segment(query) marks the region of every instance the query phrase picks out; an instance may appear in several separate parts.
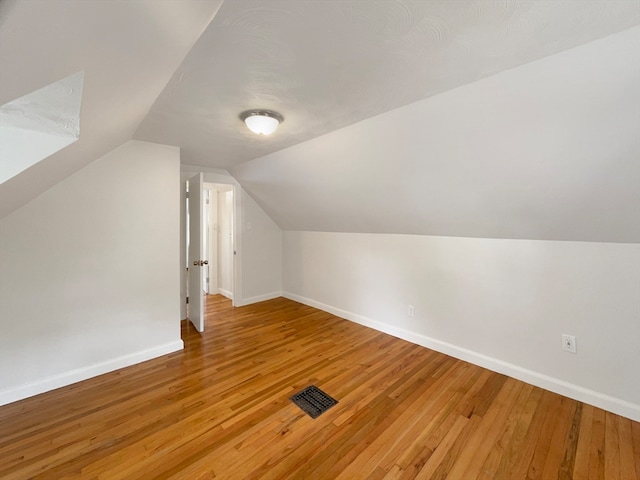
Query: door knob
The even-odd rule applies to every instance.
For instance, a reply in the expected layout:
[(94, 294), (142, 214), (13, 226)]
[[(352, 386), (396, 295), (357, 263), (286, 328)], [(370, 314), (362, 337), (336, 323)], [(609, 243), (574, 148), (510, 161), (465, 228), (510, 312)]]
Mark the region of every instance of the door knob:
[(193, 264), (194, 266), (198, 266), (199, 265), (199, 261), (194, 261)]
[(208, 265), (208, 260), (204, 260), (202, 263), (202, 264), (207, 265)]

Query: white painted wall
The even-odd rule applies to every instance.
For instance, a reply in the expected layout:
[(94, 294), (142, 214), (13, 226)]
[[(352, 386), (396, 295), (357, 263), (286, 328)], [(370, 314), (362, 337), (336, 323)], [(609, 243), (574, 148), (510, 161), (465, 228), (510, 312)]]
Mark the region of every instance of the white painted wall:
[(179, 148), (134, 141), (129, 141), (90, 164), (0, 221), (0, 400), (5, 403), (183, 348), (180, 336), (178, 234), (179, 218), (178, 206)]
[(217, 193), (218, 215), (218, 268), (217, 273), (218, 289), (221, 293), (229, 298), (232, 298), (233, 288), (233, 252), (234, 248), (233, 229), (233, 189), (230, 187), (225, 189), (221, 188)]
[[(485, 239), (402, 235), (302, 232), (285, 231), (283, 242), (283, 289), (286, 296), (409, 340), (635, 419), (640, 421), (640, 244), (627, 244)], [(578, 352), (574, 355), (561, 351), (562, 333), (576, 335)], [(407, 304), (415, 305), (415, 318), (407, 315)]]
[(206, 260), (208, 260), (207, 270), (207, 274), (209, 281), (205, 283), (207, 293), (212, 294), (218, 293), (218, 265), (219, 261), (218, 242), (218, 233), (219, 229), (218, 214), (218, 191), (214, 184), (204, 183), (205, 190), (208, 194), (209, 203), (206, 207), (207, 215), (207, 227), (203, 230), (207, 232), (206, 246)]
[(242, 277), (243, 281), (242, 290), (243, 295), (241, 304), (247, 304), (280, 296), (282, 288), (282, 231), (245, 190), (241, 189), (241, 202), (243, 211), (242, 228), (243, 268)]

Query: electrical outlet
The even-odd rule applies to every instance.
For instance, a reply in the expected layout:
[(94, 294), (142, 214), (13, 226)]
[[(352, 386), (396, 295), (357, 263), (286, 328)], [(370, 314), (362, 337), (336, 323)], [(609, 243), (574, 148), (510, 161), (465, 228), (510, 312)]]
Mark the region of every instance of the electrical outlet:
[(576, 342), (576, 340), (575, 336), (564, 334), (562, 334), (562, 349), (565, 351), (572, 353), (577, 353)]
[(413, 305), (408, 305), (408, 308), (407, 313), (409, 317), (414, 317), (415, 315), (415, 309)]

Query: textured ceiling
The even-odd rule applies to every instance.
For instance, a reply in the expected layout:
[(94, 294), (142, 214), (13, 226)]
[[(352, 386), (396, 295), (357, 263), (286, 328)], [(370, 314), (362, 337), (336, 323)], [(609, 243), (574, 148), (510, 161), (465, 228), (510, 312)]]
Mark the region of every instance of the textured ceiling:
[(491, 238), (640, 243), (640, 26), (515, 68), (385, 113), (233, 168), (230, 172), (283, 230), (390, 233)]
[[(80, 71), (85, 71), (79, 140), (0, 185), (0, 218), (5, 216), (60, 181), (131, 138), (181, 146), (183, 163), (228, 169), (250, 194), (283, 229), (623, 242), (640, 242), (640, 26), (639, 0), (501, 0), (336, 1), (226, 0), (218, 10), (221, 0), (52, 1), (0, 0), (0, 105)], [(248, 108), (271, 108), (286, 116), (281, 128), (269, 138), (252, 136), (237, 117)]]
[(80, 137), (80, 113), (84, 72), (79, 72), (0, 106), (0, 183), (3, 183), (38, 162), (73, 143)]
[(84, 72), (79, 72), (74, 74), (0, 106), (0, 120), (3, 126), (7, 125), (14, 127), (54, 134), (64, 134), (77, 137), (79, 133), (79, 112), (81, 103)]
[[(640, 8), (637, 0), (604, 1), (600, 0), (508, 0), (452, 1), (448, 0), (348, 1), (227, 0), (157, 100), (135, 134), (138, 139), (182, 146), (183, 163), (228, 168), (424, 98), (628, 28), (640, 22)], [(238, 113), (249, 108), (271, 108), (283, 114), (286, 120), (275, 135), (265, 138), (251, 135), (238, 119)]]
[(80, 115), (80, 137), (78, 141), (36, 164), (0, 185), (0, 218), (7, 215), (60, 181), (130, 139), (182, 60), (214, 16), (221, 1), (182, 0), (178, 1), (138, 0), (133, 1), (71, 0), (0, 0), (0, 106), (83, 70), (84, 82)]

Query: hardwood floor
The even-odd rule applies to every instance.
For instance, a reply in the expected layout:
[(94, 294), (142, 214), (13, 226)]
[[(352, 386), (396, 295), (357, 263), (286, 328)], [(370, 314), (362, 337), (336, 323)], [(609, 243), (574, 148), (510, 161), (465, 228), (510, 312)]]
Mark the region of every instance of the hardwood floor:
[[(221, 296), (207, 297), (206, 333), (202, 336), (183, 321), (185, 350), (0, 408), (0, 479), (63, 478), (137, 479), (144, 478), (206, 479), (506, 479), (601, 479), (640, 480), (640, 424), (604, 411), (392, 337), (283, 298), (235, 309)], [(338, 404), (314, 421), (289, 401), (290, 396), (313, 383), (338, 400)]]

